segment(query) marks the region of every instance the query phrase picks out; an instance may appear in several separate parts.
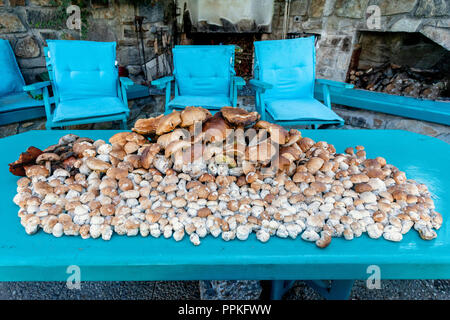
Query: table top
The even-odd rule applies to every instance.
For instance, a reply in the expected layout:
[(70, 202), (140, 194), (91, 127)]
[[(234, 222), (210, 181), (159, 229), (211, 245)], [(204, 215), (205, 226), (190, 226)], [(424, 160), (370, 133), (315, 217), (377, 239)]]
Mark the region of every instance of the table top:
[[(379, 265), (382, 279), (429, 279), (450, 278), (450, 197), (447, 192), (450, 188), (450, 146), (439, 139), (399, 130), (302, 130), (302, 135), (334, 144), (339, 153), (349, 146), (362, 145), (366, 147), (367, 157), (383, 156), (389, 162), (407, 173), (407, 177), (426, 184), (434, 196), (436, 208), (443, 216), (444, 221), (437, 238), (431, 241), (422, 240), (416, 231), (412, 230), (398, 243), (390, 242), (383, 239), (371, 239), (365, 235), (350, 241), (334, 237), (329, 247), (321, 249), (299, 237), (295, 240), (272, 237), (267, 243), (260, 243), (253, 233), (247, 241), (234, 240), (229, 242), (208, 235), (198, 247), (192, 245), (187, 236), (180, 242), (171, 239), (136, 236), (132, 237), (113, 235), (110, 241), (65, 236), (56, 238), (41, 231), (31, 236), (26, 234), (17, 216), (18, 208), (12, 200), (16, 192), (16, 182), (18, 178), (9, 173), (7, 164), (14, 161), (30, 144), (41, 149), (58, 142), (58, 138), (70, 131), (32, 131), (0, 139), (0, 149), (2, 153), (0, 160), (1, 195), (0, 226), (0, 281), (46, 281), (67, 280), (66, 269), (72, 265), (80, 266), (81, 281), (106, 280), (179, 280), (220, 279), (285, 279), (367, 279), (369, 275), (367, 268), (372, 265)], [(95, 139), (107, 139), (117, 131), (79, 131), (69, 132)]]

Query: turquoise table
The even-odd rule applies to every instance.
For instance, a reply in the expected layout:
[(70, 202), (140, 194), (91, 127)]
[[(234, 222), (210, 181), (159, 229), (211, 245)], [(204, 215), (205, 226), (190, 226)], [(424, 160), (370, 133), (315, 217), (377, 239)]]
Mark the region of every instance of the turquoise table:
[[(303, 135), (317, 140), (324, 140), (334, 144), (339, 153), (349, 146), (365, 145), (368, 157), (384, 156), (388, 161), (406, 172), (408, 177), (427, 184), (435, 197), (436, 209), (444, 216), (444, 223), (433, 241), (423, 241), (414, 230), (407, 234), (401, 242), (395, 243), (381, 239), (373, 240), (364, 235), (354, 240), (334, 239), (328, 248), (320, 249), (311, 243), (298, 239), (281, 239), (274, 237), (266, 244), (259, 243), (253, 234), (244, 242), (237, 240), (228, 242), (208, 236), (198, 247), (193, 246), (186, 236), (180, 243), (172, 239), (132, 237), (114, 235), (110, 241), (95, 239), (83, 240), (79, 237), (68, 237), (56, 238), (41, 231), (33, 236), (26, 235), (17, 215), (18, 208), (12, 201), (15, 194), (17, 178), (9, 174), (7, 164), (18, 158), (19, 154), (31, 145), (42, 148), (55, 143), (67, 131), (33, 131), (1, 139), (0, 192), (2, 196), (0, 215), (0, 281), (66, 281), (68, 276), (66, 272), (68, 265), (78, 265), (81, 270), (81, 281), (136, 280), (176, 280), (249, 279), (274, 280), (272, 288), (272, 298), (279, 298), (295, 279), (309, 280), (332, 279), (332, 287), (324, 287), (320, 281), (308, 282), (328, 298), (343, 298), (348, 297), (353, 279), (368, 279), (367, 268), (372, 264), (380, 267), (381, 279), (450, 279), (450, 164), (450, 146), (437, 139), (405, 131), (363, 130), (302, 130)], [(116, 131), (71, 131), (77, 135), (106, 140)]]

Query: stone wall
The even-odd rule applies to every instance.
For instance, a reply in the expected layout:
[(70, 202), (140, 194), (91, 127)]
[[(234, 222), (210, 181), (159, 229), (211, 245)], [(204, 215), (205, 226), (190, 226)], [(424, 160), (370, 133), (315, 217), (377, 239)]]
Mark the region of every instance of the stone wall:
[(131, 78), (136, 81), (143, 80), (143, 71), (141, 65), (140, 51), (134, 24), (135, 15), (144, 16), (143, 27), (143, 33), (146, 61), (148, 61), (154, 57), (154, 42), (156, 32), (162, 28), (171, 33), (171, 21), (172, 17), (171, 0), (149, 1), (145, 4), (134, 6), (123, 1), (105, 0), (91, 0), (81, 14), (83, 27), (82, 32), (68, 29), (65, 22), (69, 16), (66, 12), (66, 7), (71, 4), (69, 0), (0, 0), (0, 38), (9, 40), (15, 52), (17, 60), (27, 83), (36, 81), (36, 75), (46, 71), (43, 50), (47, 39), (82, 39), (98, 41), (114, 41), (118, 42), (117, 57), (120, 65), (126, 67)]
[[(359, 31), (408, 32), (419, 32), (448, 50), (450, 49), (450, 0), (291, 0), (288, 21), (288, 33), (295, 34), (315, 34), (320, 36), (317, 45), (317, 73), (319, 77), (341, 81), (345, 80), (346, 75), (354, 45), (358, 43)], [(272, 24), (272, 33), (267, 35), (269, 39), (278, 39), (282, 37), (285, 6), (285, 0), (275, 0), (274, 13)], [(377, 5), (381, 11), (380, 29), (372, 29), (368, 27), (367, 22), (368, 13), (367, 8), (372, 5)]]

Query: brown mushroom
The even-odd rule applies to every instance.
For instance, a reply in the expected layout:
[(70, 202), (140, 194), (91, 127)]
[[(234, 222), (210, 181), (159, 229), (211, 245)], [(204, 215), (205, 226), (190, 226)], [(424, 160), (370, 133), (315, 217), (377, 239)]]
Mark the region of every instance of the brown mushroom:
[(180, 116), (181, 118), (181, 127), (189, 127), (193, 125), (197, 122), (201, 123), (212, 117), (211, 113), (208, 110), (201, 107), (196, 107), (188, 106), (182, 111)]
[(230, 124), (241, 127), (245, 127), (250, 126), (254, 124), (259, 120), (260, 116), (257, 112), (249, 112), (243, 109), (234, 107), (222, 107), (221, 110), (222, 115)]
[(260, 120), (255, 124), (255, 128), (267, 130), (267, 131), (270, 135), (271, 140), (281, 145), (287, 144), (288, 140), (288, 135), (289, 135), (288, 131), (281, 126), (276, 124), (265, 121)]
[(161, 135), (165, 133), (169, 132), (175, 129), (181, 122), (181, 113), (178, 111), (173, 111), (173, 112), (167, 115), (165, 115), (161, 118), (158, 121), (155, 133), (157, 134), (155, 135)]
[(139, 119), (136, 121), (132, 130), (133, 131), (140, 134), (147, 135), (152, 135), (156, 134), (156, 132), (158, 125), (159, 121), (164, 115), (162, 114), (157, 117), (145, 119)]

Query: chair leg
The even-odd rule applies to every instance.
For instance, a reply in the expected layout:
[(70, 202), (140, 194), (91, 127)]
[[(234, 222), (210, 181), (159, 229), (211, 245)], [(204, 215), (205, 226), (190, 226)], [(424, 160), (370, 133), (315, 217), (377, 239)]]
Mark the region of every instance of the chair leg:
[(127, 120), (125, 119), (124, 118), (121, 122), (121, 129), (126, 130), (127, 128)]
[(313, 281), (305, 281), (308, 285), (316, 291), (323, 297), (328, 300), (349, 300), (354, 281), (355, 280), (335, 280), (331, 281), (331, 286), (326, 285), (323, 281), (319, 280), (315, 280)]

